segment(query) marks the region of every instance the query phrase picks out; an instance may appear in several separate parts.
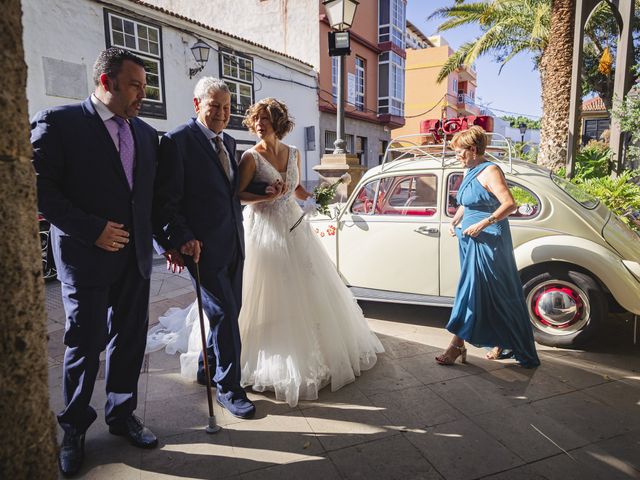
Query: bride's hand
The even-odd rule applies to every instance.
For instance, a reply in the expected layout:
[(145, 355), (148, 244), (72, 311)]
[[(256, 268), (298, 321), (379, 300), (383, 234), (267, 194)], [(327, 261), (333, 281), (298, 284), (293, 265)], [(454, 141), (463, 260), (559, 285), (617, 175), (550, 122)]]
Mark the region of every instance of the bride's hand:
[(277, 181), (267, 187), (265, 191), (268, 200), (274, 200), (284, 194), (286, 186), (281, 181), (277, 180)]

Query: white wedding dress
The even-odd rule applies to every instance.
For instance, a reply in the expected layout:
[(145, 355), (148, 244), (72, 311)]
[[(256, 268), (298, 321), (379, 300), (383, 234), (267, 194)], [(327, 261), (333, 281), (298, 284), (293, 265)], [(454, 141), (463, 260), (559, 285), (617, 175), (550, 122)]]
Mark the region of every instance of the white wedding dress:
[[(254, 391), (274, 390), (276, 399), (294, 406), (301, 400), (316, 400), (319, 390), (330, 383), (332, 392), (355, 380), (361, 371), (374, 367), (378, 354), (384, 351), (379, 339), (371, 332), (360, 308), (342, 281), (311, 226), (305, 221), (292, 231), (288, 231), (303, 213), (292, 196), (299, 179), (295, 147), (290, 147), (287, 171), (280, 173), (254, 149), (249, 150), (255, 159), (256, 169), (254, 180), (271, 184), (280, 178), (286, 183), (287, 193), (274, 201), (251, 204), (244, 209), (244, 219), (246, 251), (243, 280), (243, 301), (239, 321), (242, 344), (241, 362), (243, 386), (251, 385)], [(161, 324), (150, 331), (148, 349), (158, 349), (166, 344), (168, 353), (185, 352), (181, 357), (182, 374), (195, 379), (198, 356), (201, 346), (196, 304), (185, 310), (172, 309), (161, 319)]]

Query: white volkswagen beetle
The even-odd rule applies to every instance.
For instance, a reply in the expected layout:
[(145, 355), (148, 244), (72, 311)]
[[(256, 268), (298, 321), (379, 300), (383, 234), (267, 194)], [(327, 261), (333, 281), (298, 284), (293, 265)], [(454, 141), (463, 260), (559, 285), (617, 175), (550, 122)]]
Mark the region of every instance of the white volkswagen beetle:
[[(606, 206), (571, 183), (534, 164), (511, 159), (511, 142), (490, 133), (492, 141), (487, 150), (488, 159), (496, 162), (504, 172), (518, 206), (509, 219), (515, 255), (536, 340), (545, 346), (576, 347), (583, 345), (603, 324), (611, 307), (622, 308), (636, 315), (640, 314), (640, 237), (616, 217)], [(457, 238), (448, 235), (448, 226), (457, 208), (455, 197), (464, 173), (448, 144), (429, 144), (428, 134), (401, 136), (390, 144), (382, 164), (366, 172), (345, 203), (336, 204), (334, 215), (313, 217), (310, 221), (344, 280), (358, 299), (389, 302), (445, 306), (453, 305), (459, 270)]]

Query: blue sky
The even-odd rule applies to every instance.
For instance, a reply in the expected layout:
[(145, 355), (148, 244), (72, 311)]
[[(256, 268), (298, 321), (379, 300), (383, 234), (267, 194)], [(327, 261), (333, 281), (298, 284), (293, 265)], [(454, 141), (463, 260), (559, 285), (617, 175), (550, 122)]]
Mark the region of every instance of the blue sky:
[[(529, 54), (520, 54), (505, 65), (500, 74), (498, 74), (500, 65), (490, 56), (483, 56), (476, 61), (477, 79), (478, 84), (476, 95), (478, 102), (488, 106), (498, 115), (507, 115), (500, 110), (537, 117), (541, 116), (540, 80), (538, 72), (533, 69), (533, 62)], [(437, 27), (443, 19), (426, 20), (431, 13), (438, 8), (454, 5), (454, 0), (408, 0), (406, 15), (408, 20), (418, 27), (426, 36), (438, 34)], [(465, 26), (441, 33), (452, 48), (456, 49), (462, 44), (477, 37), (480, 33), (477, 28)]]

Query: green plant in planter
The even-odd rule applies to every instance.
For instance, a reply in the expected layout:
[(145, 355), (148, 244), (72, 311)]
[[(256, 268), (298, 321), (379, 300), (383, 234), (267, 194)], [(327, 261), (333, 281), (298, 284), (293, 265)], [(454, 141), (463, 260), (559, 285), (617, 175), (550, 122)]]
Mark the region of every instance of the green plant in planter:
[(513, 144), (513, 153), (516, 159), (520, 159), (532, 163), (537, 163), (537, 158), (539, 150), (538, 146), (530, 144), (526, 142), (517, 142)]
[(640, 171), (631, 171), (627, 170), (617, 177), (614, 178), (609, 176), (588, 178), (582, 180), (574, 179), (574, 183), (587, 192), (598, 198), (624, 222), (636, 231), (640, 231), (640, 227), (634, 222), (631, 221), (631, 217), (635, 214), (640, 211), (640, 186), (630, 180), (639, 175)]
[(610, 175), (611, 171), (611, 152), (607, 144), (603, 142), (592, 140), (580, 150), (576, 157), (574, 178), (577, 180), (583, 180), (593, 178), (604, 177)]

